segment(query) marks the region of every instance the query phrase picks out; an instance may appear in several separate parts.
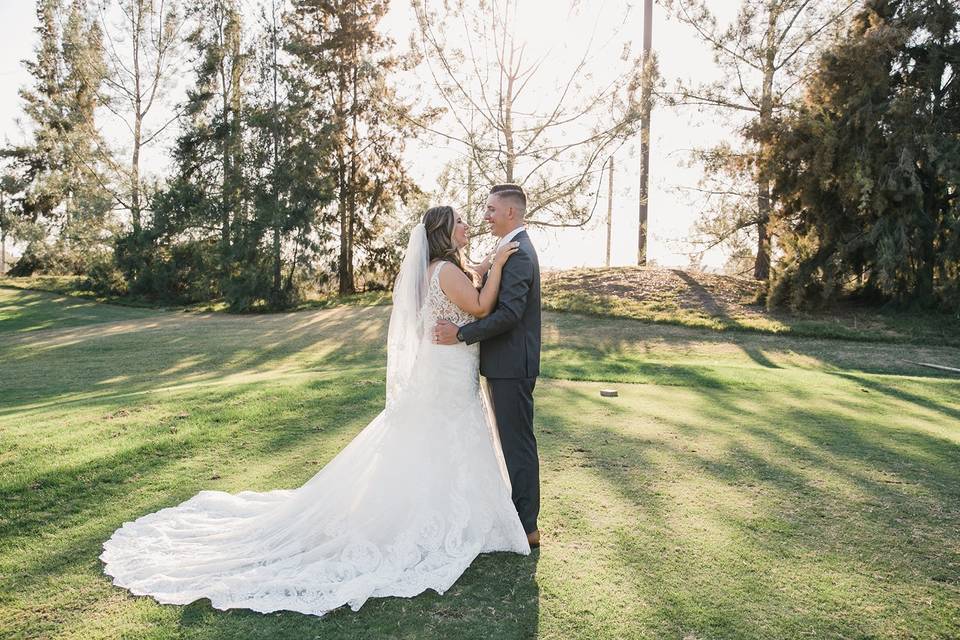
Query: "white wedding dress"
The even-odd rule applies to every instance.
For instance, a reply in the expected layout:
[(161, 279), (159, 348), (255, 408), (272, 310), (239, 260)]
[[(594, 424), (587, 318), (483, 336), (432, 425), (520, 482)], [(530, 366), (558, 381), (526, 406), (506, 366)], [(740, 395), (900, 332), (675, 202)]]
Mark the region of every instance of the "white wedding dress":
[[(394, 596), (411, 597), (430, 588), (442, 595), (481, 552), (503, 551), (530, 554), (530, 547), (514, 506), (488, 395), (478, 379), (478, 345), (433, 345), (426, 330), (440, 317), (461, 324), (474, 320), (446, 298), (439, 286), (440, 263), (429, 278), (422, 276), (425, 297), (416, 315), (418, 342), (412, 350), (409, 342), (388, 353), (387, 407), (334, 458), (300, 488), (232, 494), (205, 489), (187, 501), (124, 523), (103, 545), (104, 572), (114, 578), (112, 583), (165, 604), (184, 604), (207, 597), (215, 609), (246, 608), (262, 613), (285, 609), (319, 616), (346, 603), (356, 612), (369, 597)], [(403, 362), (396, 354), (415, 354), (415, 363)], [(405, 369), (402, 378), (390, 375), (398, 366)]]

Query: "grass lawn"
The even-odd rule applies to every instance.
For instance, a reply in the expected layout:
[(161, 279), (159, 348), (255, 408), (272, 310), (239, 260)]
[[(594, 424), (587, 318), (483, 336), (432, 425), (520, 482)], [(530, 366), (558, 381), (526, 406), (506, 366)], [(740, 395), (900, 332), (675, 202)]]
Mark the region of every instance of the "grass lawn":
[[(321, 618), (286, 612), (263, 615), (244, 610), (216, 611), (204, 599), (183, 607), (160, 604), (112, 585), (98, 558), (102, 543), (123, 522), (187, 499), (200, 490), (295, 488), (307, 480), (382, 409), (387, 306), (348, 306), (280, 314), (236, 315), (118, 307), (50, 293), (0, 288), (0, 638), (478, 638), (677, 638), (960, 638), (960, 378), (910, 363), (929, 362), (960, 367), (960, 348), (901, 342), (870, 342), (732, 331), (554, 312), (544, 315), (544, 373), (536, 388), (536, 420), (542, 467), (542, 549), (528, 557), (499, 553), (480, 557), (447, 594), (370, 600), (356, 614), (345, 607)], [(618, 388), (619, 398), (600, 398), (604, 387)]]

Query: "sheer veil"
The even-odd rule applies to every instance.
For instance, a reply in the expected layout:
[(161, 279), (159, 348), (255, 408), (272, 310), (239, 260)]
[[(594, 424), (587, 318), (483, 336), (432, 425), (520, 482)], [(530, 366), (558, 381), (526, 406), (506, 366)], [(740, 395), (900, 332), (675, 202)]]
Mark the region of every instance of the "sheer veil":
[(411, 377), (423, 334), (422, 311), (427, 289), (427, 269), (429, 262), (429, 248), (424, 224), (418, 223), (411, 231), (406, 251), (393, 288), (393, 304), (388, 331), (387, 348), (386, 405), (390, 406)]

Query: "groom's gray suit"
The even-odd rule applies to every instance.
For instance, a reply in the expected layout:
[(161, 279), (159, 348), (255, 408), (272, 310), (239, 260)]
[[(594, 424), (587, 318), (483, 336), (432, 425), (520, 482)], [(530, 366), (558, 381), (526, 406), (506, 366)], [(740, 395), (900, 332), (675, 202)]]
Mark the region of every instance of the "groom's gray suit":
[(468, 345), (480, 341), (480, 372), (487, 378), (505, 459), (512, 487), (512, 498), (526, 532), (536, 531), (540, 504), (539, 489), (539, 463), (533, 427), (533, 392), (539, 372), (541, 337), (540, 269), (537, 254), (525, 230), (512, 238), (519, 243), (518, 251), (509, 258), (502, 269), (501, 284), (495, 309), (490, 315), (461, 327), (459, 334)]

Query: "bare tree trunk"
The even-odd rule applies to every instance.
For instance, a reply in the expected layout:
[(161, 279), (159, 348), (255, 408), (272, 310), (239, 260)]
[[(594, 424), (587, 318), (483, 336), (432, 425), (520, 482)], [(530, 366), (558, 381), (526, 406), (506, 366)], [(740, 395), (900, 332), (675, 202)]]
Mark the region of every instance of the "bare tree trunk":
[[(230, 177), (232, 172), (230, 152), (230, 136), (228, 132), (221, 141), (222, 170), (221, 185), (221, 236), (220, 240), (221, 250), (221, 265), (226, 269), (228, 258), (228, 252), (230, 244), (230, 234), (229, 223), (232, 204), (231, 200)], [(224, 126), (228, 126), (229, 118), (230, 98), (228, 92), (228, 84), (226, 78), (225, 59), (220, 59), (221, 97), (221, 107)]]
[[(512, 108), (513, 104), (514, 66), (514, 49), (511, 37), (509, 60), (506, 70), (506, 89), (501, 101), (501, 108), (502, 126), (506, 150), (505, 159), (505, 183), (514, 183), (514, 173), (516, 161), (516, 153), (514, 137)], [(503, 44), (506, 46), (506, 37)]]
[[(772, 2), (769, 13), (765, 55), (763, 69), (764, 73), (759, 117), (761, 157), (765, 155), (763, 151), (767, 144), (767, 137), (771, 125), (773, 110), (773, 85), (775, 70), (775, 58), (777, 51), (777, 23), (781, 8)], [(770, 241), (768, 229), (771, 210), (770, 183), (765, 163), (761, 161), (758, 165), (757, 185), (758, 196), (757, 248), (754, 269), (754, 278), (758, 280), (767, 280), (769, 276), (770, 262)]]
[(352, 293), (352, 282), (349, 272), (349, 253), (348, 248), (349, 232), (347, 198), (348, 194), (346, 159), (342, 153), (338, 153), (337, 164), (338, 186), (338, 199), (337, 206), (340, 225), (340, 243), (338, 265), (338, 290), (341, 295)]
[(605, 266), (610, 268), (611, 260), (612, 226), (613, 194), (613, 171), (614, 165), (612, 155), (609, 160), (608, 193), (607, 230)]
[(242, 27), (240, 13), (236, 0), (231, 5), (231, 12), (228, 24), (229, 48), (231, 59), (230, 96), (231, 100), (229, 137), (231, 161), (231, 171), (230, 182), (232, 208), (231, 212), (233, 221), (243, 217), (244, 207), (242, 188), (243, 153), (242, 136), (242, 77), (244, 66), (244, 60), (241, 50), (241, 33)]
[(133, 134), (133, 152), (132, 152), (130, 185), (131, 191), (130, 208), (132, 224), (134, 234), (139, 234), (141, 226), (140, 161), (140, 153), (142, 142), (142, 124), (143, 118), (141, 80), (141, 70), (139, 57), (140, 49), (140, 39), (142, 35), (143, 3), (138, 2), (135, 9), (132, 41), (133, 49), (133, 67), (132, 71), (134, 78), (133, 103), (133, 115), (134, 119)]
[(358, 79), (357, 67), (353, 66), (351, 73), (352, 94), (351, 111), (350, 166), (349, 214), (347, 254), (348, 288), (347, 294), (355, 292), (354, 269), (354, 237), (357, 217), (358, 165), (357, 149), (358, 129), (357, 123)]
[[(272, 76), (273, 88), (273, 114), (271, 125), (274, 171), (279, 163), (279, 138), (277, 128), (278, 100), (278, 50), (276, 12), (276, 0), (271, 0), (272, 37), (271, 42), (273, 58)], [(281, 248), (280, 235), (281, 217), (279, 211), (279, 195), (275, 182), (271, 188), (273, 192), (274, 221), (273, 236), (273, 288), (275, 297), (279, 297), (281, 289)]]
[[(637, 264), (644, 267), (647, 263), (647, 242), (649, 187), (649, 162), (651, 117), (652, 79), (645, 68), (643, 76), (643, 84), (641, 94), (641, 156), (638, 227), (638, 245)], [(653, 0), (645, 0), (644, 14), (643, 62), (645, 67), (649, 64), (652, 47), (652, 20)]]

